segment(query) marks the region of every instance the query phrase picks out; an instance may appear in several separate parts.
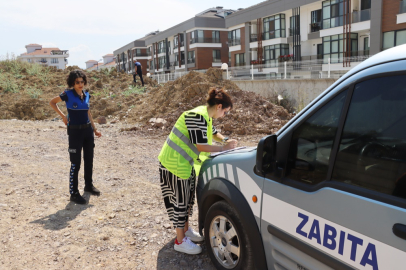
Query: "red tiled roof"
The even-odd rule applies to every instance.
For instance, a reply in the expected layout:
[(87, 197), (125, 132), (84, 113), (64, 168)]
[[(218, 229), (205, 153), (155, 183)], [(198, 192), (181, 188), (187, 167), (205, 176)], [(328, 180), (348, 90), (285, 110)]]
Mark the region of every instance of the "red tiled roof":
[(112, 62), (110, 62), (104, 65), (105, 66), (117, 65), (116, 64), (113, 60)]
[(43, 49), (38, 49), (33, 52), (29, 53), (24, 54), (26, 55), (51, 55), (51, 51), (55, 50), (59, 50), (59, 48), (41, 48)]
[(28, 46), (43, 46), (39, 44), (27, 44), (29, 45), (25, 45)]
[(84, 63), (93, 62), (98, 62), (95, 60), (89, 60)]

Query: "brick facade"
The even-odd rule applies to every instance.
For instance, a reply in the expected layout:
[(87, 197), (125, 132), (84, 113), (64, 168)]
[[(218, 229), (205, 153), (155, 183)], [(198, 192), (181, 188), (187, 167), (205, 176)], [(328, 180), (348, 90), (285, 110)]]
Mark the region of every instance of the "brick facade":
[[(188, 68), (188, 70), (207, 69), (212, 67), (213, 59), (213, 50), (220, 50), (221, 58), (222, 63), (228, 63), (228, 44), (227, 46), (228, 32), (226, 31), (220, 31), (220, 41), (222, 45), (222, 48), (204, 47), (197, 47), (192, 49), (188, 49), (188, 52), (195, 51), (195, 68)], [(204, 38), (212, 38), (212, 30), (204, 30)], [(190, 46), (191, 33), (187, 33), (187, 42), (189, 48)], [(185, 57), (187, 58), (187, 54)]]
[[(231, 52), (231, 66), (234, 67), (235, 65), (235, 55), (238, 54), (245, 53), (245, 42), (246, 44), (245, 37), (245, 27), (241, 27), (243, 28), (240, 28), (241, 46), (241, 50)], [(246, 55), (244, 59), (246, 62)], [(249, 44), (248, 45), (249, 47)]]
[(396, 24), (397, 17), (396, 15), (399, 13), (399, 7), (400, 1), (398, 0), (383, 0), (382, 21), (382, 33), (386, 32), (396, 30), (406, 29), (406, 23)]

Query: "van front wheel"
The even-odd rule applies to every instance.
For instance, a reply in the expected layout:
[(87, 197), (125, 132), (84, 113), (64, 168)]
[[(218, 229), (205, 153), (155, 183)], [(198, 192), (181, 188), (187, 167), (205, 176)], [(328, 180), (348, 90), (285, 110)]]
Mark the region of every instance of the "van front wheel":
[(208, 211), (205, 220), (204, 228), (205, 240), (211, 260), (217, 269), (254, 269), (252, 251), (252, 246), (249, 241), (249, 234), (244, 229), (241, 223), (238, 213), (228, 204), (224, 201), (219, 201), (212, 205)]

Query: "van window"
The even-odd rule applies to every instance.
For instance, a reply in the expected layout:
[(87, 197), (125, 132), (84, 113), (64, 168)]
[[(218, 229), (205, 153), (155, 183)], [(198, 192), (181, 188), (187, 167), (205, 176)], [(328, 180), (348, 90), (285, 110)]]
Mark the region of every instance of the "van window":
[(401, 75), (371, 79), (355, 85), (354, 90), (340, 143), (332, 178), (339, 181), (384, 193), (406, 198), (406, 82), (406, 75)]
[(302, 124), (293, 132), (288, 161), (287, 176), (291, 179), (314, 185), (326, 179), (329, 163), (330, 154), (332, 149), (338, 125), (339, 120), (345, 99), (348, 90), (345, 90), (326, 104)]

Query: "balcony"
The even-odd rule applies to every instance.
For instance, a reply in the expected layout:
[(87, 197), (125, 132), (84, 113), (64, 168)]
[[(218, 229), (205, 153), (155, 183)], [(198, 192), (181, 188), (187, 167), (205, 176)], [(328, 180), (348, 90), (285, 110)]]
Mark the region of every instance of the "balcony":
[(365, 9), (367, 10), (355, 11), (352, 14), (352, 23), (354, 23), (366, 21), (370, 20), (371, 16), (371, 12), (370, 9)]
[(190, 44), (201, 43), (221, 43), (219, 38), (211, 38), (200, 37), (196, 38), (192, 38), (190, 41)]
[(167, 52), (166, 51), (166, 48), (159, 48), (157, 51), (158, 54), (163, 53)]
[(234, 46), (241, 45), (241, 40), (239, 39), (232, 39), (230, 40), (229, 38), (228, 43), (229, 46)]
[(320, 31), (322, 28), (321, 22), (313, 22), (315, 23), (311, 23), (310, 26), (310, 31), (311, 33)]
[(328, 29), (337, 27), (342, 26), (343, 26), (343, 16), (339, 16), (341, 17), (328, 18), (330, 19), (323, 20), (322, 27), (322, 29)]
[(240, 62), (242, 63), (235, 63), (234, 66), (237, 67), (241, 66), (245, 66), (247, 64), (244, 62)]
[(195, 62), (195, 58), (191, 58), (189, 59), (188, 59), (187, 63), (190, 64), (194, 64)]
[(42, 64), (46, 64), (48, 61), (44, 59), (40, 59), (42, 60), (38, 60), (35, 62)]
[(254, 42), (258, 41), (258, 34), (254, 33), (256, 34), (251, 34), (250, 37), (250, 42)]
[(221, 58), (214, 58), (212, 61), (212, 63), (222, 63)]
[(400, 1), (399, 8), (399, 14), (406, 13), (406, 1)]
[[(182, 48), (184, 45), (184, 41), (181, 41), (180, 44)], [(178, 47), (178, 43), (174, 45), (174, 49), (177, 49)]]
[(149, 52), (140, 52), (138, 53), (137, 53), (133, 56), (140, 57), (147, 57), (151, 55)]
[[(179, 65), (179, 61), (175, 61), (174, 64), (174, 65), (178, 67)], [(181, 61), (181, 65), (184, 65), (185, 63), (185, 59), (182, 59)]]
[(51, 55), (67, 55), (69, 54), (68, 51), (69, 50), (52, 50), (51, 53)]
[(262, 34), (263, 40), (266, 40), (278, 38), (285, 38), (286, 36), (285, 28), (281, 30), (277, 30), (266, 32), (265, 32)]

